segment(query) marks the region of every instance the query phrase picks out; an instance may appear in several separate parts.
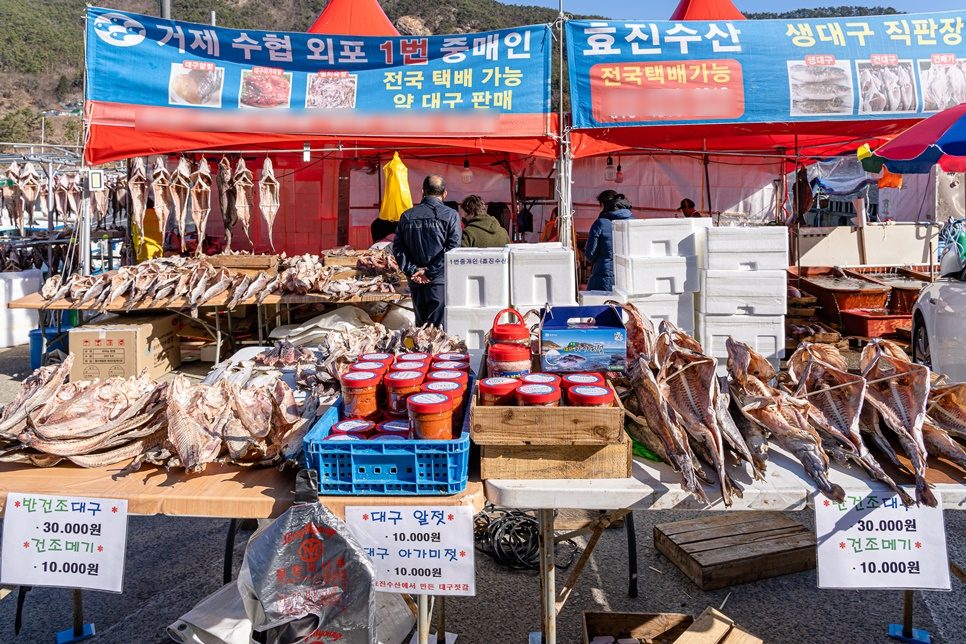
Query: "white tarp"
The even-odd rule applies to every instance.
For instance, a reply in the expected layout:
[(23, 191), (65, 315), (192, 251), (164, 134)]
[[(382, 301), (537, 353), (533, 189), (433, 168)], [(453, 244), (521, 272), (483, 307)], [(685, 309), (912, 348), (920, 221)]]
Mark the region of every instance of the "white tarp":
[[(613, 189), (626, 195), (634, 206), (634, 215), (639, 218), (664, 218), (680, 216), (675, 210), (684, 198), (693, 199), (698, 210), (730, 213), (728, 219), (757, 223), (774, 221), (776, 188), (774, 182), (784, 171), (783, 164), (776, 159), (714, 155), (709, 155), (708, 178), (710, 182), (711, 204), (707, 202), (704, 167), (701, 155), (655, 155), (620, 156), (624, 181), (620, 184), (603, 180), (607, 157), (595, 157), (575, 160), (573, 194), (576, 214), (575, 223), (578, 231), (587, 231), (600, 212), (595, 197), (604, 189)], [(618, 164), (618, 156), (613, 156), (614, 164)]]
[(908, 174), (902, 176), (902, 189), (884, 188), (878, 190), (878, 217), (881, 222), (890, 219), (896, 222), (909, 222), (928, 223), (936, 221), (936, 198), (937, 194), (936, 167), (927, 174)]

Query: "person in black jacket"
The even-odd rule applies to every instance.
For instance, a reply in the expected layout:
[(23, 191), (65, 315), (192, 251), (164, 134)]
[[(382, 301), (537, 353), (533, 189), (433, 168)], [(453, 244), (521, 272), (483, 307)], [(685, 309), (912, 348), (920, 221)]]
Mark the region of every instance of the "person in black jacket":
[(408, 278), (415, 312), (415, 322), (418, 327), (428, 323), (442, 328), (445, 301), (444, 264), (446, 252), (460, 247), (462, 230), (458, 213), (443, 203), (447, 193), (444, 178), (438, 175), (429, 175), (423, 181), (423, 198), (421, 202), (403, 213), (398, 223), (393, 244), (393, 253), (401, 269)]
[(605, 190), (598, 195), (598, 201), (602, 208), (601, 213), (590, 229), (585, 247), (585, 257), (592, 267), (588, 283), (588, 291), (612, 291), (615, 285), (613, 237), (613, 221), (633, 219), (631, 204), (626, 196), (613, 190)]

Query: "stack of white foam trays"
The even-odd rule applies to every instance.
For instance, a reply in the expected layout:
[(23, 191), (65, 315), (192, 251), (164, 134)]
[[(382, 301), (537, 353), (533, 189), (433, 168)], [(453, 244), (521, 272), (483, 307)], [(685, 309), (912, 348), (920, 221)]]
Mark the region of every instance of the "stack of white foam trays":
[(718, 359), (718, 375), (726, 373), (726, 341), (729, 336), (747, 344), (770, 361), (777, 370), (784, 354), (785, 336), (784, 321), (787, 294), (788, 240), (787, 228), (783, 226), (742, 226), (738, 227), (712, 227), (706, 231), (700, 282), (700, 293), (697, 304), (697, 338), (706, 353)]
[(508, 247), (487, 249), (463, 248), (447, 252), (445, 261), (446, 305), (444, 319), (444, 328), (448, 334), (458, 336), (466, 341), (469, 350), (484, 349), (486, 335), (500, 311), (511, 306), (524, 315), (531, 310), (550, 306), (574, 306), (576, 302), (576, 271), (574, 251), (563, 247), (561, 243), (514, 244)]
[[(667, 320), (689, 334), (695, 333), (695, 307), (694, 294), (699, 288), (699, 269), (704, 243), (704, 233), (711, 225), (710, 218), (680, 219), (624, 220), (613, 222), (615, 281), (615, 300), (630, 302), (656, 322)], [(582, 300), (589, 304), (595, 294), (588, 294)]]

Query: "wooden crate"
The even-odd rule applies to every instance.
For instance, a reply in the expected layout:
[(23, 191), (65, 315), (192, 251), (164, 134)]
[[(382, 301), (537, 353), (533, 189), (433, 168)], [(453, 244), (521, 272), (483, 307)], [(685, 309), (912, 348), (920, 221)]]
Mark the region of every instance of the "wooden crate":
[(214, 268), (225, 268), (234, 272), (246, 274), (253, 277), (264, 271), (271, 276), (277, 275), (279, 262), (278, 255), (232, 255), (220, 254), (209, 256), (207, 259)]
[(323, 266), (329, 266), (346, 267), (354, 269), (356, 268), (359, 257), (357, 256), (350, 257), (334, 256), (323, 256)]
[(587, 644), (598, 636), (612, 636), (616, 639), (627, 638), (638, 638), (646, 644), (659, 644), (663, 642), (674, 642), (695, 621), (692, 615), (668, 613), (657, 614), (633, 613), (585, 612), (583, 614), (583, 643)]
[(811, 569), (816, 567), (816, 539), (814, 533), (798, 523), (777, 512), (745, 511), (724, 513), (711, 517), (656, 525), (654, 529), (654, 546), (688, 576), (700, 589), (705, 591)]
[(620, 443), (603, 445), (481, 445), (481, 475), (482, 479), (589, 479), (626, 478), (631, 477), (632, 445), (628, 439)]
[(678, 639), (674, 640), (675, 644), (763, 644), (763, 640), (751, 634), (735, 624), (733, 620), (713, 608), (709, 607), (696, 619)]
[(479, 445), (604, 445), (622, 442), (624, 434), (624, 408), (615, 390), (616, 406), (608, 408), (582, 407), (531, 407), (503, 406), (485, 407), (480, 404), (478, 383), (471, 402), (470, 413), (471, 439)]

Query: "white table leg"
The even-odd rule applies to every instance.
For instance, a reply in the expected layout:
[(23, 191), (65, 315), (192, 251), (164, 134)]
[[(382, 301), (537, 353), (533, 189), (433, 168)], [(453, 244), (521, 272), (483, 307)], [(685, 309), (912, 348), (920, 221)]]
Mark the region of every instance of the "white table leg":
[(430, 621), (429, 608), (429, 596), (422, 594), (418, 596), (418, 615), (417, 620), (418, 644), (428, 644), (429, 638)]
[(554, 557), (555, 553), (554, 532), (554, 509), (540, 509), (538, 513), (540, 529), (539, 542), (541, 585), (541, 596), (543, 644), (556, 644), (556, 602)]

